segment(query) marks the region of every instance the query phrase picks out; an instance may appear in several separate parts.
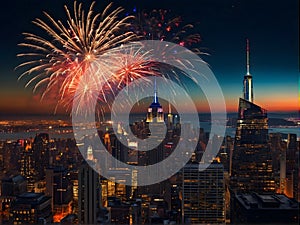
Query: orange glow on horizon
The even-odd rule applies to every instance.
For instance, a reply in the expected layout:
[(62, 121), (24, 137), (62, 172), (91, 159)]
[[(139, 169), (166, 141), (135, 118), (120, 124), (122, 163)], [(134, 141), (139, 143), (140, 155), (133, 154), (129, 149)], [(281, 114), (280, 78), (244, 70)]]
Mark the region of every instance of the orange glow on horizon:
[(285, 93), (275, 93), (277, 94), (267, 95), (263, 96), (258, 99), (254, 102), (257, 104), (261, 106), (269, 111), (287, 112), (288, 111), (299, 111), (299, 105), (297, 93), (294, 94), (296, 95), (292, 95)]
[[(23, 90), (16, 91), (12, 90), (8, 90), (4, 92), (4, 96), (1, 100), (0, 105), (0, 112), (10, 114), (55, 114), (54, 111), (56, 102), (45, 99), (41, 101), (39, 97)], [(287, 93), (269, 93), (256, 97), (254, 95), (254, 103), (260, 106), (270, 112), (298, 112), (300, 108), (299, 107), (299, 98), (298, 93), (293, 94)], [(231, 95), (225, 97), (226, 105), (226, 109), (228, 113), (233, 112), (237, 112), (238, 108), (238, 100), (240, 96), (235, 96)], [(199, 112), (210, 112), (209, 106), (206, 100), (199, 98), (194, 99), (196, 107)], [(137, 111), (138, 113), (142, 113), (144, 109), (147, 113), (148, 102), (138, 106), (142, 109)], [(168, 112), (168, 104), (162, 101), (161, 103), (164, 108), (164, 112)], [(57, 114), (67, 114), (63, 108), (58, 108)], [(187, 112), (191, 111), (187, 108)]]
[[(300, 108), (298, 97), (296, 94), (292, 95), (288, 93), (277, 93), (275, 94), (265, 94), (264, 96), (260, 96), (256, 98), (254, 96), (254, 103), (265, 109), (269, 112), (298, 112)], [(238, 110), (238, 102), (239, 96), (237, 97), (233, 97), (231, 96), (230, 98), (226, 98), (226, 104), (227, 112), (237, 112)]]

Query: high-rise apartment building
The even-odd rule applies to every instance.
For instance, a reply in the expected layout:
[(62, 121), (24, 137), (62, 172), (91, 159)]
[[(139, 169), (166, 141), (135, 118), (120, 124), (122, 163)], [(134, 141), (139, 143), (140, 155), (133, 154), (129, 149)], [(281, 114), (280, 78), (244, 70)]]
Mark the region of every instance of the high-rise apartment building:
[(212, 163), (207, 168), (207, 165), (195, 162), (190, 162), (184, 166), (184, 167), (181, 171), (182, 182), (181, 186), (182, 198), (182, 223), (203, 224), (221, 224), (225, 223), (225, 192), (224, 169), (222, 164), (218, 163)]
[(94, 171), (85, 161), (80, 167), (78, 175), (78, 211), (78, 215), (79, 223), (90, 224), (95, 224), (98, 216), (100, 212), (101, 202), (101, 192), (100, 177), (96, 171)]

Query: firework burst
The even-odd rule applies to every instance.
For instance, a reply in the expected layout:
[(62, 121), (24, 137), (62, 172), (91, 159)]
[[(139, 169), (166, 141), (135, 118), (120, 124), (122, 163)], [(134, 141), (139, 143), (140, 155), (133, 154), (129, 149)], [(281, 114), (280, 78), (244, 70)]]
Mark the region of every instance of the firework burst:
[[(165, 75), (161, 65), (151, 59), (151, 52), (143, 52), (141, 46), (130, 44), (130, 48), (124, 49), (122, 44), (141, 38), (142, 39), (155, 39), (173, 42), (183, 46), (191, 46), (200, 41), (200, 34), (190, 34), (189, 30), (194, 27), (190, 24), (182, 26), (182, 21), (180, 17), (170, 18), (168, 10), (154, 10), (150, 13), (140, 13), (134, 23), (128, 23), (135, 16), (120, 17), (123, 10), (121, 7), (111, 11), (111, 3), (100, 13), (94, 13), (94, 1), (90, 6), (86, 14), (82, 5), (74, 1), (73, 12), (65, 6), (67, 18), (65, 22), (55, 19), (45, 12), (46, 21), (37, 18), (33, 23), (48, 35), (42, 36), (30, 33), (24, 33), (25, 41), (19, 45), (28, 49), (27, 52), (18, 54), (19, 57), (26, 57), (27, 61), (20, 64), (17, 68), (23, 68), (24, 71), (19, 78), (30, 77), (25, 87), (33, 85), (33, 91), (42, 91), (42, 98), (56, 94), (58, 99), (56, 107), (63, 105), (66, 111), (70, 111), (76, 102), (76, 112), (82, 114), (92, 113), (95, 109), (93, 104), (96, 100), (105, 103), (121, 89), (127, 86), (136, 79), (143, 78), (147, 83), (147, 76), (162, 76), (169, 77), (177, 74)], [(176, 55), (170, 54), (161, 49), (152, 49), (178, 61)], [(188, 66), (189, 62), (181, 62)], [(197, 52), (196, 48), (192, 49)]]
[(201, 38), (199, 34), (193, 31), (195, 25), (189, 24), (183, 24), (183, 19), (179, 16), (172, 17), (170, 10), (160, 9), (155, 9), (149, 12), (145, 11), (140, 13), (136, 16), (135, 23), (135, 32), (140, 36), (148, 40), (158, 40), (171, 42), (183, 46), (191, 48), (196, 53), (200, 53), (198, 48), (194, 48), (194, 45), (200, 42)]
[[(177, 44), (181, 46), (189, 49), (198, 55), (203, 54), (207, 54), (199, 50), (198, 46), (201, 40), (200, 34), (196, 33), (194, 29), (194, 25), (190, 23), (185, 24), (181, 16), (173, 16), (170, 10), (162, 9), (154, 9), (150, 11), (144, 11), (138, 12), (135, 18), (132, 29), (137, 35), (143, 39), (150, 40), (157, 40), (169, 42)], [(178, 47), (174, 51), (166, 45), (166, 49), (152, 49), (156, 52), (160, 52), (160, 55), (167, 61), (171, 62), (173, 61), (181, 64), (186, 69), (194, 71), (194, 68), (192, 68), (192, 62), (178, 58)], [(189, 75), (178, 71), (166, 64), (158, 63), (154, 63), (154, 67), (159, 70), (163, 77), (170, 79), (184, 86), (185, 86), (182, 81), (181, 76), (182, 75), (189, 77)], [(200, 58), (198, 59), (203, 62)]]
[(153, 68), (153, 64), (154, 65), (151, 52), (149, 51), (143, 52), (143, 46), (139, 44), (132, 43), (129, 48), (121, 49), (124, 47), (121, 47), (119, 55), (117, 57), (117, 62), (120, 68), (116, 71), (115, 76), (116, 85), (118, 89), (121, 89), (128, 85), (132, 82), (137, 79), (144, 79), (145, 82), (147, 82), (147, 76), (158, 76), (161, 74)]
[[(23, 33), (25, 37), (25, 42), (18, 45), (31, 50), (17, 55), (20, 57), (27, 57), (29, 60), (20, 64), (17, 68), (24, 68), (25, 72), (21, 74), (20, 79), (26, 76), (31, 77), (25, 87), (34, 84), (34, 92), (41, 88), (43, 93), (42, 97), (53, 90), (58, 86), (59, 88), (59, 103), (70, 103), (80, 79), (97, 57), (103, 54), (108, 50), (129, 41), (136, 40), (136, 34), (128, 30), (129, 21), (133, 16), (128, 16), (120, 19), (120, 13), (124, 10), (120, 7), (111, 11), (111, 3), (100, 13), (93, 13), (95, 2), (91, 4), (86, 15), (81, 4), (74, 1), (73, 13), (65, 6), (67, 18), (66, 24), (59, 20), (57, 21), (44, 11), (47, 22), (37, 18), (33, 23), (47, 33), (46, 37), (30, 33)], [(108, 79), (104, 76), (110, 76), (109, 72), (101, 74), (105, 77), (97, 77), (99, 84)], [(103, 70), (109, 65), (101, 65)], [(88, 85), (83, 90), (87, 91)]]

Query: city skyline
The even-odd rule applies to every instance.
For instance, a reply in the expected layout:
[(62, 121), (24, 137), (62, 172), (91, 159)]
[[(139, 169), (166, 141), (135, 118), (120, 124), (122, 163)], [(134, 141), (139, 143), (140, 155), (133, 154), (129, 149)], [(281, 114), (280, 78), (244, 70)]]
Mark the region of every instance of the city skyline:
[[(0, 224), (130, 224), (281, 224), (299, 224), (300, 188), (299, 153), (300, 146), (299, 89), (299, 43), (298, 0), (289, 0), (284, 4), (267, 0), (188, 0), (182, 1), (162, 0), (113, 0), (88, 0), (13, 0), (2, 2), (0, 9), (1, 40), (0, 51)], [(145, 41), (134, 42), (138, 36)]]
[[(298, 56), (298, 50), (297, 1), (290, 1), (284, 5), (268, 1), (221, 1), (200, 1), (197, 6), (192, 1), (188, 1), (184, 4), (178, 3), (174, 4), (169, 1), (162, 3), (157, 1), (145, 2), (126, 0), (128, 1), (114, 1), (114, 7), (120, 6), (125, 7), (126, 12), (132, 13), (133, 9), (139, 10), (164, 8), (170, 9), (173, 14), (181, 16), (184, 23), (191, 23), (195, 25), (195, 29), (201, 36), (202, 40), (198, 47), (205, 53), (209, 53), (209, 56), (203, 55), (201, 56), (209, 65), (219, 82), (225, 97), (228, 112), (237, 112), (238, 106), (237, 98), (243, 96), (242, 87), (243, 77), (246, 73), (246, 38), (250, 39), (250, 71), (253, 77), (254, 95), (254, 102), (262, 106), (271, 112), (280, 111), (291, 111), (295, 112), (299, 110), (298, 101), (298, 77), (299, 73)], [(17, 46), (23, 39), (22, 32), (29, 31), (38, 32), (37, 28), (32, 25), (31, 21), (35, 18), (43, 18), (42, 11), (47, 11), (56, 19), (64, 18), (63, 4), (72, 5), (70, 1), (48, 1), (38, 2), (31, 0), (27, 3), (16, 1), (4, 2), (1, 8), (1, 21), (2, 25), (1, 46), (2, 51), (1, 58), (2, 64), (0, 68), (1, 92), (1, 98), (0, 109), (2, 114), (53, 114), (54, 106), (45, 101), (40, 102), (39, 97), (32, 93), (32, 88), (23, 88), (27, 80), (16, 81), (21, 72), (13, 69), (21, 62), (15, 55), (25, 50)], [(96, 9), (100, 11), (109, 1), (96, 2)], [(196, 105), (201, 105), (204, 101), (194, 92)], [(88, 7), (90, 1), (86, 1), (83, 6)], [(25, 10), (32, 6), (36, 10)], [(250, 14), (255, 11), (255, 17)], [(200, 110), (207, 111), (208, 107)]]

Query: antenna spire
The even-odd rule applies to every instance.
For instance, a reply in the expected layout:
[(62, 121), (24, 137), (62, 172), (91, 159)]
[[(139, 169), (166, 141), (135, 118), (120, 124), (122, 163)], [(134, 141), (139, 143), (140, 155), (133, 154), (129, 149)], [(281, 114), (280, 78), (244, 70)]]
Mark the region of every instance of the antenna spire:
[(250, 52), (249, 43), (249, 39), (246, 39), (246, 60), (247, 72), (245, 76), (244, 77), (244, 82), (243, 80), (244, 86), (244, 99), (246, 99), (248, 101), (253, 102), (253, 90), (252, 75), (250, 73), (250, 67), (249, 58)]
[(154, 85), (154, 103), (157, 103), (158, 102), (157, 95), (157, 89), (156, 82), (156, 78), (155, 76)]
[(247, 63), (246, 61), (247, 69), (247, 75), (250, 75), (250, 51), (249, 44), (249, 40), (247, 37), (246, 42), (246, 57)]

